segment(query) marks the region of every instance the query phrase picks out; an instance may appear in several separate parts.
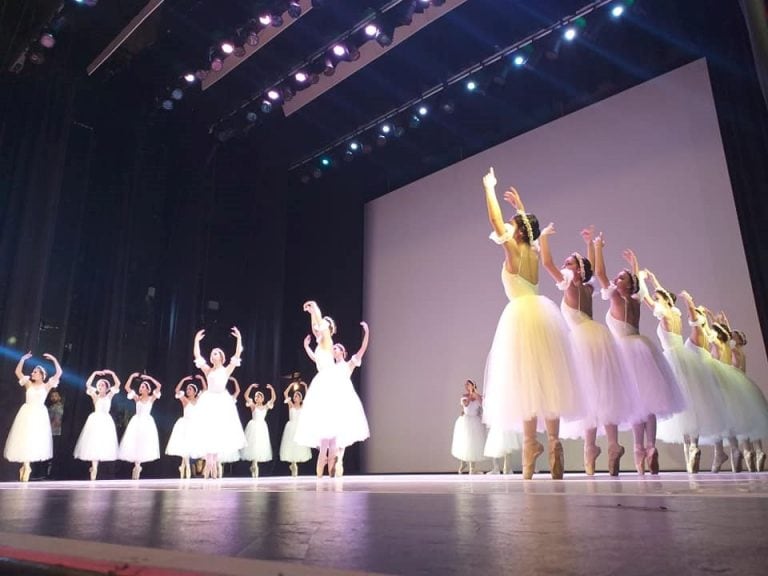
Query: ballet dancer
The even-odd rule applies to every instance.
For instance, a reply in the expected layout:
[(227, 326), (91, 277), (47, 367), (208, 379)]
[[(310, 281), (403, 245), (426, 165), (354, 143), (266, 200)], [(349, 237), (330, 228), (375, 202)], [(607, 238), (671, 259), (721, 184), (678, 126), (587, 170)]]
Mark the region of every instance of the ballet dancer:
[(251, 475), (255, 478), (259, 476), (258, 463), (263, 462), (270, 462), (273, 456), (268, 426), (265, 419), (269, 410), (273, 409), (276, 399), (276, 394), (272, 384), (265, 384), (270, 393), (270, 399), (265, 404), (265, 394), (257, 389), (251, 400), (250, 392), (260, 386), (254, 382), (246, 388), (244, 396), (246, 407), (251, 410), (252, 418), (246, 426), (245, 433), (247, 444), (241, 451), (241, 459), (251, 461)]
[(485, 442), (485, 431), (481, 420), (482, 400), (482, 395), (478, 392), (476, 384), (471, 380), (466, 380), (465, 385), (465, 390), (460, 399), (460, 405), (463, 411), (456, 420), (454, 426), (451, 453), (459, 462), (458, 474), (463, 474), (465, 462), (468, 466), (468, 474), (475, 474), (475, 464), (483, 459), (483, 450)]
[(298, 444), (295, 440), (296, 429), (301, 416), (302, 410), (303, 399), (306, 394), (307, 386), (305, 382), (299, 380), (290, 383), (284, 392), (284, 403), (288, 405), (289, 409), (289, 419), (285, 426), (281, 440), (280, 449), (280, 460), (289, 463), (289, 467), (292, 476), (298, 476), (298, 463), (308, 462), (312, 456), (310, 448)]
[(749, 472), (759, 472), (764, 470), (766, 457), (762, 442), (763, 438), (768, 437), (768, 402), (765, 396), (758, 386), (746, 375), (746, 355), (743, 349), (747, 342), (746, 334), (739, 330), (732, 330), (732, 359), (733, 365), (741, 374), (742, 385), (749, 398), (748, 406), (750, 410), (746, 416), (747, 426), (747, 432), (742, 441), (742, 452), (745, 464)]
[[(97, 479), (99, 462), (117, 460), (118, 454), (118, 442), (115, 424), (110, 412), (112, 400), (120, 391), (121, 382), (115, 373), (111, 370), (101, 370), (92, 372), (85, 384), (86, 393), (92, 400), (94, 409), (87, 419), (74, 448), (74, 458), (92, 463), (89, 470), (92, 482)], [(98, 376), (94, 386), (93, 383)]]
[[(196, 439), (194, 434), (201, 433), (197, 428), (195, 418), (200, 390), (205, 384), (205, 379), (200, 375), (183, 377), (178, 383), (175, 389), (175, 398), (182, 404), (183, 414), (175, 423), (168, 441), (165, 452), (168, 455), (178, 456), (182, 459), (179, 467), (180, 479), (191, 478), (190, 457), (198, 456), (195, 452)], [(199, 385), (194, 382), (195, 378), (199, 381)]]
[[(156, 460), (160, 458), (159, 438), (156, 423), (150, 412), (154, 402), (161, 397), (161, 384), (151, 376), (134, 372), (128, 379), (125, 385), (128, 399), (135, 401), (136, 413), (130, 420), (119, 445), (118, 456), (120, 460), (134, 463), (132, 474), (132, 479), (139, 480), (142, 469), (142, 463)], [(133, 381), (138, 378), (141, 380), (138, 390), (138, 395), (132, 388)]]

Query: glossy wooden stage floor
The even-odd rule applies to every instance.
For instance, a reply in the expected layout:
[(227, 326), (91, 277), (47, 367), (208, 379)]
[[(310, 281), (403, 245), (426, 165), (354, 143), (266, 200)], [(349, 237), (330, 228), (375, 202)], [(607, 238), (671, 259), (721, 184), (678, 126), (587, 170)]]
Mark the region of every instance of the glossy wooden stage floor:
[(768, 555), (768, 473), (754, 474), (669, 473), (655, 477), (624, 474), (618, 479), (570, 474), (562, 481), (553, 481), (542, 475), (525, 483), (519, 474), (508, 476), (365, 476), (318, 480), (310, 477), (176, 481), (172, 480), (0, 483), (0, 555), (33, 558), (41, 552), (92, 560), (91, 569), (107, 571), (103, 562), (134, 569), (141, 565), (154, 567), (155, 573), (276, 574), (327, 574), (342, 570), (402, 574), (704, 574), (765, 574)]

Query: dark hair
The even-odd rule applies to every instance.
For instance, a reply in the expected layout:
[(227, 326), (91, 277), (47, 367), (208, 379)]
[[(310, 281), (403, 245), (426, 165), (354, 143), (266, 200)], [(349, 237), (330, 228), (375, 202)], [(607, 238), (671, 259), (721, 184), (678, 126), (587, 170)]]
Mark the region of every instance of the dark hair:
[(728, 329), (723, 325), (719, 323), (713, 323), (712, 327), (717, 334), (717, 338), (722, 342), (727, 343), (731, 339), (731, 335)]
[(742, 346), (746, 346), (747, 344), (747, 339), (746, 335), (743, 331), (739, 330), (733, 330), (732, 333), (732, 337), (738, 337), (741, 341), (742, 342)]
[[(592, 264), (589, 259), (583, 256), (577, 252), (573, 252), (572, 256), (577, 262), (579, 266), (579, 271), (580, 275), (583, 282), (588, 282), (592, 278), (593, 274)], [(582, 272), (584, 276), (581, 276)]]
[(663, 298), (667, 301), (670, 306), (674, 305), (676, 301), (677, 297), (675, 294), (663, 289), (655, 289), (655, 293)]
[(635, 294), (639, 292), (640, 287), (638, 277), (630, 270), (625, 268), (623, 271), (627, 274), (629, 278), (631, 283), (630, 294)]
[[(516, 226), (522, 233), (522, 238), (525, 243), (530, 245), (534, 241), (540, 237), (540, 231), (539, 222), (536, 216), (530, 213), (526, 213), (525, 215), (521, 214), (514, 215), (513, 220)], [(530, 238), (528, 232), (528, 228), (525, 223), (526, 219), (529, 222), (533, 238)]]

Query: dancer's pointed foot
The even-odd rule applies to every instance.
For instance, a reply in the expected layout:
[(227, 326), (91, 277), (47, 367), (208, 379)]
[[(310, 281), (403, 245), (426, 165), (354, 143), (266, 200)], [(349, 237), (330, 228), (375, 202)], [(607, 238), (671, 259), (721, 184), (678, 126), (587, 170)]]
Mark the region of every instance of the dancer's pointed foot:
[(754, 451), (746, 450), (742, 451), (744, 464), (748, 472), (757, 472), (756, 463), (756, 455)]
[(646, 448), (646, 466), (652, 475), (659, 475), (659, 461), (658, 450), (654, 445), (650, 447)]
[(460, 461), (459, 467), (457, 473), (459, 474), (463, 474), (465, 471), (465, 463), (464, 461)]
[(756, 472), (760, 472), (764, 471), (765, 467), (766, 457), (766, 453), (761, 450), (756, 450)]
[(591, 446), (585, 446), (584, 455), (584, 459), (585, 473), (591, 476), (595, 474), (596, 460), (601, 453), (601, 448), (596, 445)]
[(730, 451), (731, 464), (731, 468), (733, 473), (738, 473), (743, 471), (742, 465), (743, 459), (741, 451), (735, 448)]
[(550, 471), (552, 479), (562, 479), (564, 474), (564, 454), (562, 445), (560, 440), (556, 438), (549, 440), (549, 457)]
[(697, 446), (691, 446), (689, 450), (689, 458), (687, 462), (687, 469), (688, 473), (695, 474), (699, 472), (700, 466), (701, 449)]
[(95, 481), (97, 478), (97, 470), (95, 467), (91, 466), (89, 469), (90, 475), (90, 479), (91, 481)]
[(728, 459), (728, 457), (722, 449), (718, 450), (716, 446), (713, 461), (711, 469), (711, 472), (716, 473), (720, 472), (722, 466)]
[(618, 444), (609, 445), (608, 452), (608, 468), (610, 476), (618, 476), (620, 469), (620, 459), (625, 453), (624, 447)]
[(644, 475), (645, 471), (645, 465), (646, 451), (644, 447), (636, 447), (634, 450), (634, 459), (635, 465), (638, 475)]
[(298, 467), (296, 462), (292, 462), (289, 467), (291, 472), (291, 476), (294, 476), (292, 477), (298, 476)]
[(531, 479), (535, 471), (537, 458), (543, 453), (544, 449), (543, 445), (534, 439), (534, 440), (524, 442), (523, 451), (523, 479)]

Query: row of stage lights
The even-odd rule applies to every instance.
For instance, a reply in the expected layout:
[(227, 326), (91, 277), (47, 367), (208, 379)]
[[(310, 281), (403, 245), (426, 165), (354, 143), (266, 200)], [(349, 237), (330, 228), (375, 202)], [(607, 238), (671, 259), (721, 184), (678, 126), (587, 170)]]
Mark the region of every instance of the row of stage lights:
[[(381, 17), (373, 19), (357, 30), (312, 57), (262, 93), (251, 99), (249, 103), (263, 114), (268, 114), (283, 103), (292, 99), (297, 92), (319, 82), (321, 76), (332, 76), (340, 63), (356, 61), (360, 58), (360, 46), (369, 41), (375, 41), (383, 47), (392, 45), (395, 27), (410, 24), (413, 13), (422, 12), (431, 6), (439, 7), (445, 4), (445, 0), (400, 0), (390, 4), (398, 6), (399, 10), (392, 10), (397, 15), (392, 18)], [(210, 63), (209, 68), (185, 73), (181, 78), (188, 87), (204, 79), (213, 71), (220, 71), (224, 65), (224, 59), (230, 56), (242, 57), (246, 54), (244, 45), (256, 46), (259, 42), (259, 31), (270, 26), (281, 27), (284, 21), (282, 14), (286, 13), (294, 19), (301, 15), (301, 6), (299, 1), (279, 2), (272, 11), (263, 14), (236, 33), (237, 41), (225, 40), (217, 47), (210, 49), (209, 57)], [(176, 85), (160, 104), (163, 110), (174, 110), (174, 102), (183, 99), (184, 88)], [(259, 119), (255, 110), (251, 109), (244, 116), (250, 124)], [(327, 4), (326, 0), (312, 0), (312, 6), (316, 8)]]
[[(427, 118), (432, 110), (427, 97), (410, 105), (407, 110), (399, 110), (385, 114), (380, 121), (369, 124), (364, 128), (353, 131), (351, 136), (304, 161), (291, 169), (302, 167), (300, 181), (305, 184), (322, 177), (325, 172), (335, 167), (340, 161), (350, 162), (362, 154), (370, 154), (374, 148), (386, 145), (389, 140), (403, 136), (406, 131), (406, 126), (411, 129), (418, 128)], [(515, 69), (525, 69), (533, 53), (533, 45), (529, 44), (509, 55), (509, 60)], [(564, 43), (573, 43), (587, 24), (582, 17), (562, 29), (561, 38)], [(608, 13), (613, 20), (619, 20), (635, 0), (618, 0), (607, 5)], [(475, 74), (463, 78), (464, 92), (468, 94), (482, 94), (480, 81)], [(455, 112), (455, 105), (452, 99), (445, 99), (435, 108), (447, 116)], [(434, 95), (438, 91), (431, 91), (430, 97)]]

